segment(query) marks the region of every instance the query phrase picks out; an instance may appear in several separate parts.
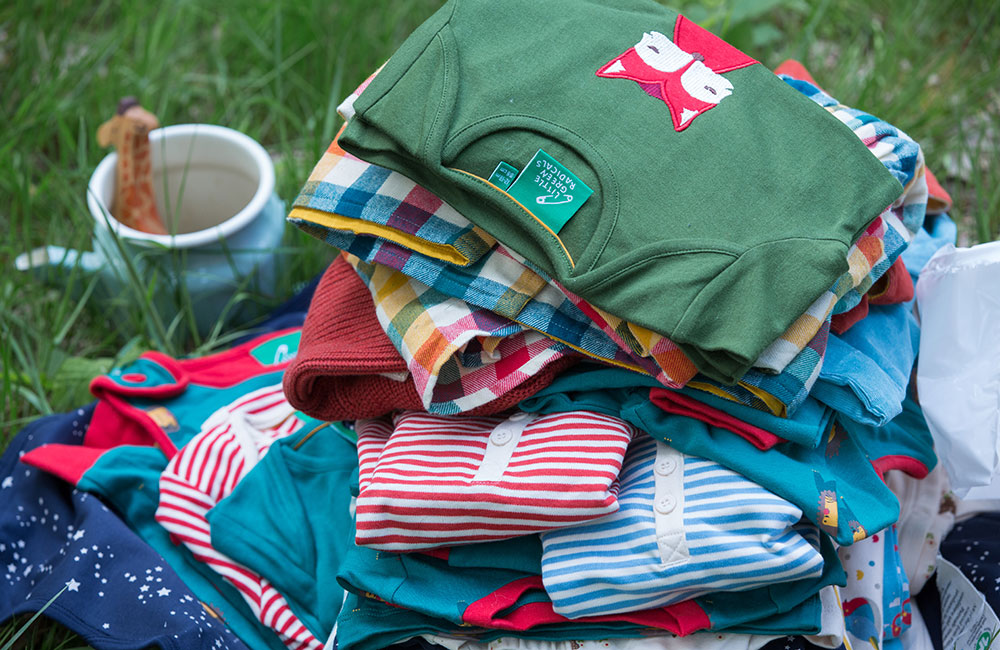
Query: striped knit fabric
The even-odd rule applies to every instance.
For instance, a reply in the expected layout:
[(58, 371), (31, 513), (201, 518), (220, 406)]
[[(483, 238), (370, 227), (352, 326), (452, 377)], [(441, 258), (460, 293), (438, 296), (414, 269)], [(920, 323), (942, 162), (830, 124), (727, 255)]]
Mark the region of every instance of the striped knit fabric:
[(171, 535), (172, 539), (185, 545), (197, 559), (221, 575), (237, 589), (261, 623), (275, 631), (283, 643), (292, 650), (319, 650), (323, 645), (291, 611), (284, 597), (267, 581), (213, 548), (206, 513), (216, 504), (231, 493), (239, 482), (267, 452), (273, 442), (298, 430), (305, 424), (286, 401), (279, 384), (255, 391), (213, 414), (203, 425), (200, 433), (179, 451), (160, 476), (160, 499), (155, 518)]
[(820, 576), (823, 567), (817, 528), (808, 525), (796, 526), (802, 514), (798, 508), (734, 472), (714, 462), (683, 454), (641, 432), (630, 445), (621, 474), (618, 511), (595, 522), (542, 533), (542, 575), (545, 588), (554, 603), (555, 611), (570, 618), (635, 611), (664, 606), (718, 591), (741, 591), (770, 584)]
[(543, 416), (518, 413), (508, 418), (452, 417), (410, 412), (399, 413), (394, 419), (362, 420), (357, 423), (360, 489), (356, 504), (356, 543), (384, 550), (407, 551), (509, 538), (585, 522), (617, 511), (617, 481), (624, 455), (635, 430), (619, 418), (581, 411)]

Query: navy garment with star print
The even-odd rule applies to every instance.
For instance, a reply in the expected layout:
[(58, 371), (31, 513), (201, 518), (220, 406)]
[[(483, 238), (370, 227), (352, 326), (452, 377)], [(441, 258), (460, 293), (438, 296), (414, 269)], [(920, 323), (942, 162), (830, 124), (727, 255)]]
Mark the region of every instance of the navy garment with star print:
[(155, 647), (170, 649), (217, 649), (246, 650), (246, 646), (208, 609), (189, 590), (168, 564), (96, 497), (76, 489), (52, 475), (18, 462), (23, 453), (47, 443), (80, 444), (93, 411), (93, 405), (66, 414), (49, 416), (33, 421), (12, 442), (0, 458), (0, 618), (40, 610), (53, 595), (64, 589), (44, 614), (73, 630), (95, 648), (121, 650)]

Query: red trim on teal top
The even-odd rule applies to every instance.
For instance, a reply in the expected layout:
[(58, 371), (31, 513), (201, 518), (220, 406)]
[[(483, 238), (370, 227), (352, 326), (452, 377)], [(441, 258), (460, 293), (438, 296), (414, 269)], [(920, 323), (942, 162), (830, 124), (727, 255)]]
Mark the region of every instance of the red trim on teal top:
[(900, 470), (919, 480), (924, 478), (928, 475), (929, 470), (925, 464), (918, 460), (904, 455), (887, 455), (872, 461), (872, 465), (879, 477), (884, 480), (884, 473), (890, 470)]
[(526, 631), (540, 625), (573, 622), (577, 623), (628, 622), (652, 628), (666, 630), (681, 636), (711, 628), (711, 621), (705, 610), (692, 599), (662, 608), (633, 612), (569, 619), (554, 612), (551, 601), (529, 603), (498, 617), (499, 613), (513, 606), (520, 597), (532, 590), (544, 592), (541, 576), (528, 576), (507, 584), (488, 595), (470, 604), (463, 613), (463, 622), (487, 628), (517, 631)]
[(703, 403), (693, 398), (675, 391), (653, 388), (650, 392), (650, 400), (662, 410), (669, 413), (686, 416), (729, 431), (742, 437), (759, 449), (765, 451), (786, 440), (766, 430), (743, 421), (731, 415)]
[(439, 547), (441, 548), (421, 549), (420, 553), (444, 561), (448, 560), (450, 553), (450, 548), (446, 547)]
[[(154, 398), (161, 399), (178, 395), (184, 391), (190, 382), (190, 378), (178, 362), (172, 358), (159, 352), (152, 351), (141, 354), (140, 358), (160, 366), (174, 379), (174, 383), (165, 383), (149, 386), (134, 386), (124, 385), (116, 381), (110, 375), (102, 375), (95, 378), (91, 381), (90, 388), (91, 393), (98, 399), (103, 399), (108, 392), (124, 396)], [(127, 372), (126, 376), (136, 374)]]
[[(163, 407), (152, 406), (147, 411), (130, 403), (127, 398), (139, 398), (163, 400), (181, 395), (191, 383), (212, 388), (226, 388), (260, 375), (264, 371), (273, 372), (287, 367), (291, 359), (278, 364), (266, 365), (259, 362), (250, 354), (251, 350), (267, 342), (301, 330), (298, 326), (259, 337), (230, 350), (202, 358), (178, 360), (156, 351), (145, 352), (139, 358), (163, 369), (174, 381), (150, 386), (128, 386), (107, 375), (96, 377), (89, 388), (98, 401), (82, 445), (43, 445), (21, 458), (24, 462), (54, 474), (76, 485), (104, 452), (121, 445), (157, 446), (169, 460), (179, 451), (168, 434), (172, 414)], [(127, 372), (118, 378), (124, 381), (140, 381), (136, 373)], [(153, 416), (164, 418), (164, 423), (158, 423)], [(147, 372), (141, 382), (150, 379)]]
[(157, 446), (161, 449), (168, 459), (173, 457), (178, 450), (161, 425), (156, 422), (149, 412), (133, 405), (118, 395), (108, 392), (102, 392), (84, 439), (84, 446), (89, 447), (108, 449), (122, 445)]
[(286, 368), (291, 363), (292, 357), (281, 363), (265, 365), (259, 362), (250, 354), (251, 350), (270, 341), (302, 330), (301, 326), (283, 329), (269, 335), (256, 338), (232, 349), (215, 355), (193, 359), (182, 360), (178, 363), (196, 384), (216, 388), (227, 388), (260, 374), (263, 369), (274, 371)]

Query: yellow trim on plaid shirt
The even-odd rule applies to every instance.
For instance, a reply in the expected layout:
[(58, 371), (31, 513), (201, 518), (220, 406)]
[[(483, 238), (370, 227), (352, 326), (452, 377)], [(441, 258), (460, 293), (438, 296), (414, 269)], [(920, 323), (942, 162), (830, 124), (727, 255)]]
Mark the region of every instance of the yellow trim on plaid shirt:
[[(290, 211), (289, 218), (302, 220), (322, 227), (361, 235), (378, 237), (434, 259), (460, 266), (468, 266), (472, 261), (452, 246), (434, 243), (415, 235), (384, 225), (306, 207), (295, 207)], [(489, 235), (479, 234), (485, 239), (489, 239)]]

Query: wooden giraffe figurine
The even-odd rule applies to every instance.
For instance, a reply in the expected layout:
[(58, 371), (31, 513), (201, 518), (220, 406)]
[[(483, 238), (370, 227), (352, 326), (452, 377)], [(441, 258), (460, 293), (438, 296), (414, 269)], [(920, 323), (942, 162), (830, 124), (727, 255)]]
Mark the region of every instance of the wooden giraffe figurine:
[(118, 154), (115, 196), (111, 208), (111, 213), (118, 221), (131, 228), (153, 234), (168, 234), (156, 207), (152, 176), (152, 162), (151, 149), (148, 137), (149, 132), (159, 126), (157, 118), (151, 113), (142, 108), (135, 97), (126, 97), (119, 102), (115, 116), (100, 126), (97, 132), (98, 143), (103, 147), (114, 145)]

